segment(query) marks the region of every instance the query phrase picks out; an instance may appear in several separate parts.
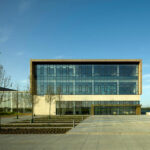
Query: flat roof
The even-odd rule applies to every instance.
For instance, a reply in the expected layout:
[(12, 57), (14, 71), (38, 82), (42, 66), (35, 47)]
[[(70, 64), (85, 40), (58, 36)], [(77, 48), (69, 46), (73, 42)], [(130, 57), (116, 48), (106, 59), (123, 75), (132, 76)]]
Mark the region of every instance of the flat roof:
[(142, 59), (31, 59), (31, 62), (36, 63), (40, 62), (43, 63), (50, 62), (59, 63), (57, 62), (62, 63), (68, 63), (66, 62), (71, 63), (81, 63), (79, 62), (83, 63), (87, 63), (85, 62), (90, 63), (100, 62), (102, 63), (111, 62), (115, 63), (116, 61), (116, 63), (121, 62), (125, 62), (129, 63), (129, 62), (133, 63), (131, 62), (137, 63), (141, 63), (142, 61)]
[(0, 86), (0, 91), (18, 91), (16, 90), (7, 88), (1, 87)]

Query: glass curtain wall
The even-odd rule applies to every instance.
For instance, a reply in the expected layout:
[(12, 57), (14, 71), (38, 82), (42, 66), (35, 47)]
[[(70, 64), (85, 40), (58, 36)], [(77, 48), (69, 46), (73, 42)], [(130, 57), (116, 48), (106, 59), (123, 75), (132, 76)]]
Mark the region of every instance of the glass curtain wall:
[(47, 89), (50, 85), (52, 87), (54, 92), (56, 93), (56, 89), (61, 86), (61, 91), (62, 95), (133, 95), (138, 94), (138, 64), (38, 64), (35, 66), (36, 94), (39, 95), (44, 95), (47, 93)]

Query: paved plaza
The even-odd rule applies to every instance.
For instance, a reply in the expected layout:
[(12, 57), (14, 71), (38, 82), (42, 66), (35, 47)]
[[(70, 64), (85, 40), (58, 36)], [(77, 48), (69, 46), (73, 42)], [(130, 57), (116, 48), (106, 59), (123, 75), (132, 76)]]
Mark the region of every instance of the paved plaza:
[(85, 120), (76, 127), (71, 130), (66, 134), (62, 135), (55, 135), (39, 134), (35, 135), (33, 134), (27, 135), (21, 134), (23, 135), (0, 135), (0, 150), (150, 150), (150, 116), (91, 116)]
[(13, 122), (21, 121), (26, 120), (31, 120), (32, 116), (30, 115), (26, 115), (22, 116), (24, 115), (20, 116), (19, 115), (19, 119), (16, 118), (16, 116), (12, 116), (4, 117), (1, 118), (1, 123), (4, 124), (5, 124)]

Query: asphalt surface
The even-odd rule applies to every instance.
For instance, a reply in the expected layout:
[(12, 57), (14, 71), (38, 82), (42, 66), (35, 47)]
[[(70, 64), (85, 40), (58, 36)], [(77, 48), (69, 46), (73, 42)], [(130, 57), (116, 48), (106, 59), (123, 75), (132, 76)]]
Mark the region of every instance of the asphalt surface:
[(19, 135), (0, 135), (0, 150), (57, 150), (150, 150), (150, 116), (92, 116), (87, 119), (71, 130), (67, 134), (61, 135), (44, 135), (39, 134), (35, 135), (33, 134), (27, 135), (29, 134), (23, 135), (25, 134)]

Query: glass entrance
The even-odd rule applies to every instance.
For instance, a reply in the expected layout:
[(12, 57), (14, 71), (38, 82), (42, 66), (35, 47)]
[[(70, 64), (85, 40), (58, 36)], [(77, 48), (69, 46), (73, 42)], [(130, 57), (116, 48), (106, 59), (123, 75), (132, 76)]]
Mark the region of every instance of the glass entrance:
[(94, 115), (135, 115), (136, 113), (136, 107), (134, 106), (94, 106)]

